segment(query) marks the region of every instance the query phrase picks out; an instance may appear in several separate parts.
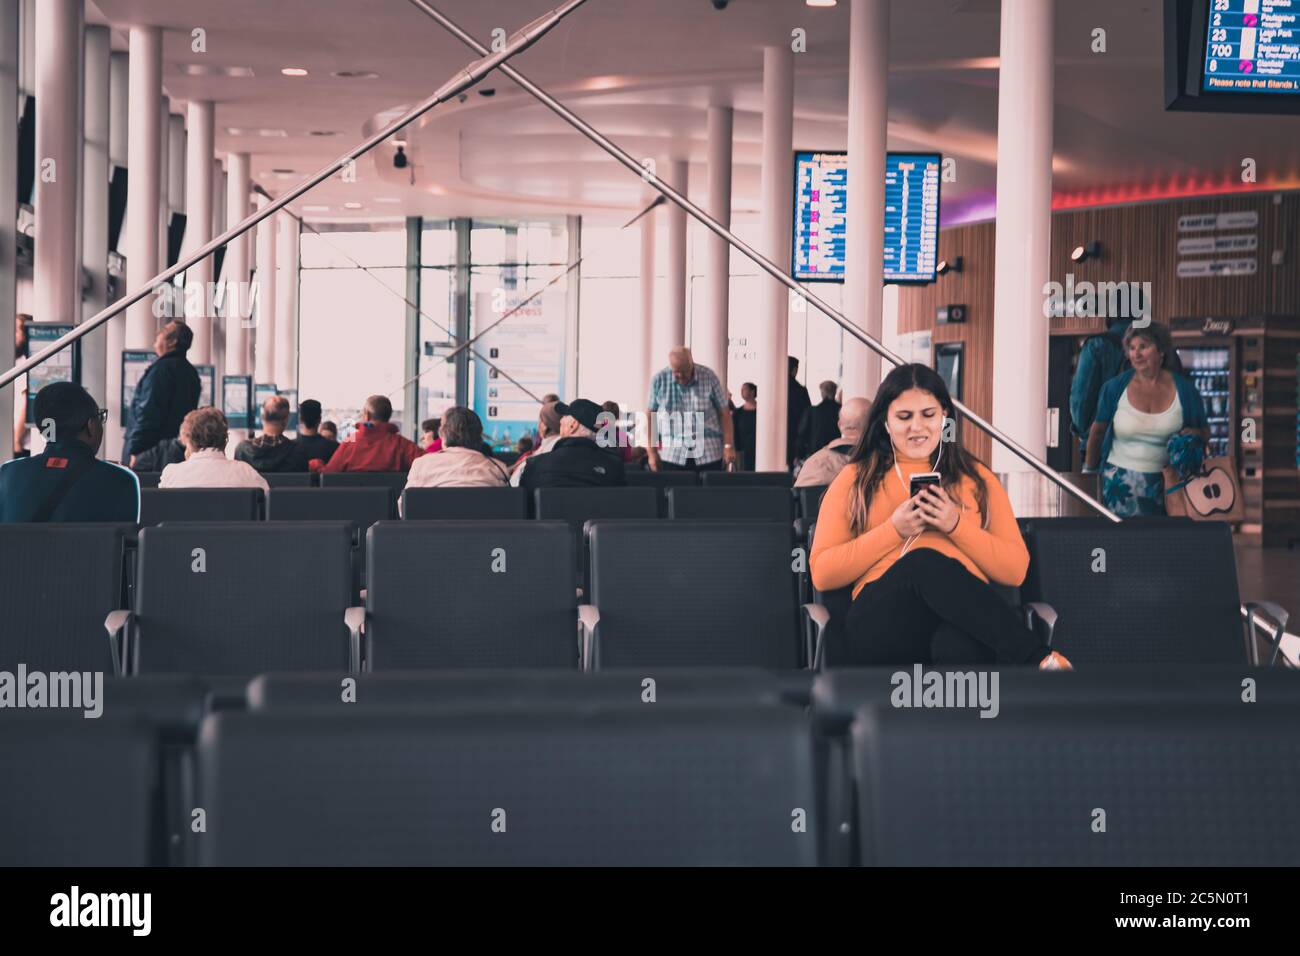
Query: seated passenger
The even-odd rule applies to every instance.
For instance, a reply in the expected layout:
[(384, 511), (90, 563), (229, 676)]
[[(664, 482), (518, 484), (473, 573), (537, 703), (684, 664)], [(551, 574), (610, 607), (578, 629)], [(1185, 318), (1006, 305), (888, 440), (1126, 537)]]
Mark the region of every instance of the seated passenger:
[(439, 451), (442, 447), (440, 436), (440, 419), (432, 418), (421, 422), (421, 435), (419, 443), (426, 453)]
[(322, 423), (322, 409), (319, 400), (307, 399), (299, 402), (299, 421), (297, 438), (295, 440), (308, 464), (309, 470), (318, 471), (332, 456), (338, 445), (337, 441), (326, 435), (326, 424), (332, 427), (332, 423)]
[(179, 438), (169, 438), (161, 441), (151, 448), (136, 455), (131, 469), (138, 473), (159, 473), (169, 464), (176, 463), (184, 460), (185, 454), (185, 447)]
[(558, 403), (555, 408), (560, 416), (560, 437), (547, 454), (530, 456), (529, 464), (523, 471), (520, 483), (530, 494), (539, 487), (624, 486), (626, 482), (624, 465), (617, 448), (604, 448), (595, 440), (606, 415), (599, 404), (583, 399), (577, 399), (570, 404)]
[(441, 450), (420, 456), (410, 468), (406, 488), (435, 487), (500, 487), (508, 484), (509, 476), (505, 466), (483, 452), (482, 422), (475, 412), (465, 407), (458, 406), (447, 409), (440, 422)]
[(537, 439), (527, 452), (522, 452), (512, 467), (510, 482), (515, 487), (519, 486), (526, 463), (532, 458), (548, 453), (560, 439), (560, 416), (556, 410), (558, 401), (544, 403), (539, 411)]
[(794, 487), (828, 486), (848, 463), (852, 452), (866, 426), (872, 404), (865, 398), (855, 398), (840, 406), (838, 424), (839, 435), (807, 457), (797, 474)]
[(42, 454), (11, 460), (0, 466), (0, 522), (138, 522), (141, 490), (138, 479), (129, 469), (95, 458), (103, 436), (106, 414), (84, 388), (74, 383), (58, 382), (47, 385), (35, 396), (35, 425), (49, 436)]
[(246, 462), (259, 472), (304, 472), (308, 470), (308, 463), (301, 446), (284, 434), (290, 415), (290, 404), (284, 396), (272, 395), (265, 400), (262, 407), (262, 434), (239, 443), (234, 452), (234, 460)]
[[(910, 364), (897, 367), (881, 383), (869, 415), (865, 435), (821, 502), (809, 565), (814, 586), (823, 592), (853, 586), (853, 602), (843, 626), (843, 648), (829, 648), (828, 663), (846, 659), (859, 666), (925, 664), (1025, 664), (1053, 670), (1069, 668), (1067, 659), (1049, 648), (988, 584), (1020, 585), (1030, 559), (1006, 494), (993, 473), (961, 446), (955, 411), (942, 379), (926, 365)], [(936, 470), (942, 479), (910, 495), (910, 476)], [(946, 418), (954, 427), (944, 436)]]
[(336, 423), (330, 420), (326, 420), (320, 424), (318, 434), (322, 437), (338, 445), (338, 429)]
[(400, 434), (397, 426), (391, 423), (392, 407), (390, 400), (384, 395), (372, 395), (365, 400), (364, 419), (358, 426), (356, 433), (350, 441), (342, 443), (326, 465), (321, 469), (321, 473), (356, 472), (391, 472), (408, 471), (413, 463), (423, 452), (420, 447)]
[(232, 488), (253, 487), (268, 490), (267, 481), (247, 462), (226, 458), (225, 449), (229, 439), (226, 417), (219, 409), (209, 406), (190, 411), (183, 419), (180, 430), (180, 438), (186, 448), (185, 462), (167, 465), (160, 477), (159, 488)]

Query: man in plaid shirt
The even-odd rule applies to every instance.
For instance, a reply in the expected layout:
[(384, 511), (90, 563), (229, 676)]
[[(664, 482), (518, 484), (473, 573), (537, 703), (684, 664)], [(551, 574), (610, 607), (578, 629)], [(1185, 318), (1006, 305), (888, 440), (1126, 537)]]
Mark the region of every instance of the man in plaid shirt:
[(651, 470), (722, 470), (724, 465), (733, 466), (736, 460), (732, 417), (725, 392), (716, 374), (709, 368), (694, 364), (689, 348), (678, 346), (669, 351), (669, 367), (658, 372), (652, 379), (648, 401), (648, 462)]

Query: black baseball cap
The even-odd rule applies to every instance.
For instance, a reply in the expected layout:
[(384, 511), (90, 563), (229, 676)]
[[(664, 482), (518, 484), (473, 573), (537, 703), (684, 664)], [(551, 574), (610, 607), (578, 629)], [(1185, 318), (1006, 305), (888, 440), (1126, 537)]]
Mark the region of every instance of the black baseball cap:
[(572, 417), (586, 428), (594, 432), (600, 429), (599, 417), (603, 412), (602, 406), (591, 401), (579, 398), (569, 403), (560, 402), (556, 404), (556, 410), (561, 417), (567, 416)]

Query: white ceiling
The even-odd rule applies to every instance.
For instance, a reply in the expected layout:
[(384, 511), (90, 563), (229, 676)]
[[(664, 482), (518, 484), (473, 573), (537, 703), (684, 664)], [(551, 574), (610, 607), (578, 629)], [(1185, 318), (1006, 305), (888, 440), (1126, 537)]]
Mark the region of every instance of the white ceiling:
[[(94, 0), (89, 19), (114, 25), (114, 49), (124, 49), (129, 24), (164, 27), (164, 85), (178, 113), (191, 97), (217, 102), (218, 151), (249, 151), (254, 177), (274, 194), (337, 156), (445, 82), (475, 56), (406, 0)], [(590, 0), (513, 64), (636, 157), (691, 159), (691, 198), (704, 201), (705, 108), (723, 103), (736, 107), (733, 205), (738, 218), (757, 209), (762, 46), (789, 42), (791, 29), (807, 30), (807, 52), (796, 56), (796, 148), (844, 148), (846, 131), (848, 4), (817, 10), (798, 0), (735, 0), (722, 12), (705, 0)], [(1239, 177), (1243, 157), (1256, 159), (1261, 183), (1300, 187), (1300, 118), (1171, 113), (1163, 110), (1163, 26), (1160, 0), (1061, 0), (1057, 2), (1055, 163), (1057, 192), (1075, 194), (1112, 189), (1157, 191), (1181, 184), (1230, 182)], [(436, 108), (406, 132), (415, 169), (395, 170), (386, 145), (358, 163), (356, 183), (329, 180), (298, 203), (330, 209), (309, 211), (308, 218), (329, 219), (568, 212), (609, 219), (624, 218), (643, 203), (645, 185), (499, 74), (492, 74), (463, 102)], [(994, 0), (893, 0), (890, 44), (889, 147), (934, 149), (957, 159), (957, 182), (944, 185), (944, 207), (976, 204), (991, 195), (995, 181), (999, 4)], [(432, 0), (438, 8), (486, 44), (497, 26), (511, 33), (559, 0)], [(190, 76), (181, 64), (252, 68), (253, 77)], [(231, 134), (228, 128), (284, 130), (282, 138)], [(1093, 29), (1106, 29), (1107, 52), (1091, 52)], [(191, 30), (206, 30), (206, 53), (192, 51)], [(376, 79), (339, 79), (336, 70), (374, 71)], [(306, 67), (311, 75), (294, 79), (279, 74), (285, 66)], [(295, 170), (293, 177), (276, 178), (276, 168)], [(344, 202), (363, 202), (361, 210), (344, 210)]]

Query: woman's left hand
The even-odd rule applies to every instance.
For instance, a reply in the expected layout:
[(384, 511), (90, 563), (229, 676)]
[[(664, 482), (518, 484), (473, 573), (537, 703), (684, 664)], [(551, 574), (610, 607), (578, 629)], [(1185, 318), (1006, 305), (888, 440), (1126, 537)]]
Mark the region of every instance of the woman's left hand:
[(949, 535), (956, 527), (960, 519), (960, 510), (943, 489), (936, 485), (927, 485), (917, 497), (918, 507), (927, 524)]

